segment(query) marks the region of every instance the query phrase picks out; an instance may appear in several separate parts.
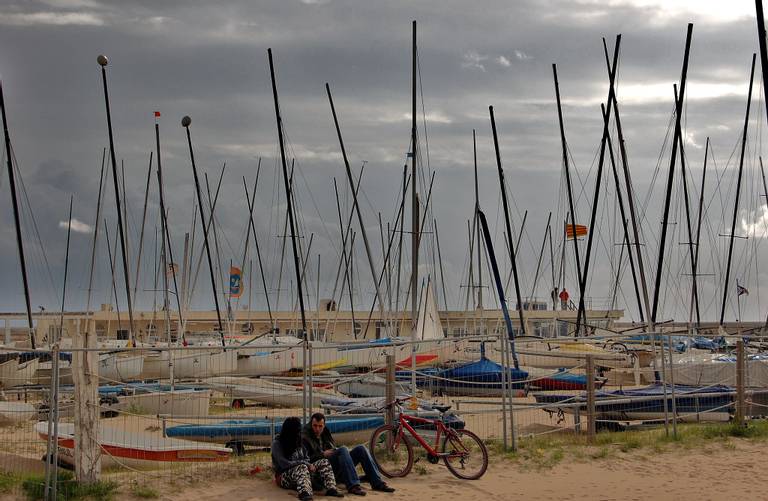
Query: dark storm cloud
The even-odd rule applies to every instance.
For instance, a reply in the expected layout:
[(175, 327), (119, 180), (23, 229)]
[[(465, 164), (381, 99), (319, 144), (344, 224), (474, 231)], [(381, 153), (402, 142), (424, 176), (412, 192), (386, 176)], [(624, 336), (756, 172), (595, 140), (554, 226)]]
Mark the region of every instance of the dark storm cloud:
[[(14, 146), (56, 281), (62, 274), (62, 215), (73, 192), (77, 220), (93, 226), (102, 148), (107, 144), (100, 76), (95, 56), (107, 53), (118, 162), (125, 162), (131, 256), (136, 257), (149, 152), (154, 149), (153, 112), (159, 109), (164, 171), (175, 253), (179, 262), (184, 232), (191, 232), (194, 190), (181, 116), (189, 114), (198, 167), (215, 182), (222, 164), (228, 164), (217, 209), (223, 267), (242, 258), (246, 213), (241, 176), (253, 184), (258, 157), (264, 158), (254, 217), (268, 263), (269, 286), (276, 288), (284, 206), (266, 49), (274, 50), (281, 105), (291, 158), (295, 157), (305, 245), (313, 232), (312, 264), (319, 253), (323, 264), (321, 295), (330, 295), (340, 247), (332, 178), (336, 176), (347, 209), (348, 189), (323, 83), (330, 82), (354, 175), (366, 161), (362, 204), (377, 263), (381, 258), (378, 217), (393, 222), (410, 133), (410, 20), (419, 19), (419, 66), (428, 129), (420, 131), (420, 143), (436, 175), (432, 203), (439, 227), (450, 307), (463, 306), (467, 253), (466, 221), (472, 215), (472, 129), (477, 129), (481, 200), (501, 245), (502, 220), (497, 218), (499, 194), (487, 106), (495, 107), (502, 156), (517, 229), (529, 210), (520, 255), (525, 296), (530, 292), (547, 214), (552, 210), (557, 234), (561, 231), (565, 200), (561, 179), (562, 161), (551, 65), (557, 62), (570, 152), (576, 169), (579, 221), (587, 221), (602, 125), (599, 107), (608, 90), (601, 37), (605, 36), (611, 51), (615, 33), (623, 33), (618, 95), (638, 201), (644, 202), (658, 163), (646, 221), (649, 267), (654, 256), (669, 149), (659, 159), (672, 111), (672, 84), (679, 80), (686, 23), (695, 22), (686, 114), (687, 154), (698, 187), (705, 139), (710, 136), (721, 170), (738, 139), (744, 112), (749, 58), (757, 46), (752, 11), (719, 19), (710, 8), (681, 8), (651, 1), (576, 2), (562, 1), (483, 2), (468, 9), (466, 2), (391, 2), (313, 1), (267, 2), (139, 1), (49, 0), (6, 2), (0, 9), (0, 61)], [(614, 187), (603, 189), (590, 295), (597, 299), (608, 297), (619, 236), (613, 235)], [(4, 308), (20, 308), (20, 283), (9, 210), (2, 213), (0, 273), (6, 278), (0, 299)], [(141, 289), (153, 289), (154, 234), (158, 219), (157, 187), (152, 175)], [(91, 233), (75, 236), (73, 305), (83, 304)], [(756, 290), (767, 278), (756, 264), (766, 253), (759, 246), (735, 273)], [(58, 294), (38, 262), (33, 291), (51, 306)], [(370, 303), (370, 275), (361, 245), (357, 250), (356, 270), (361, 282), (361, 303)], [(99, 299), (109, 301), (109, 268), (103, 259), (97, 273)], [(112, 239), (116, 233), (111, 177), (106, 186), (105, 213)], [(628, 272), (624, 274), (619, 302), (636, 319)], [(198, 282), (194, 306), (211, 306), (205, 273)], [(685, 262), (676, 233), (671, 268), (678, 275)], [(761, 306), (754, 292), (742, 306), (756, 317)], [(568, 289), (576, 289), (571, 255), (566, 253)], [(720, 297), (721, 287), (713, 277), (704, 287), (710, 297)], [(670, 289), (688, 290), (685, 276), (669, 279)], [(685, 318), (685, 308), (675, 303), (663, 314)], [(712, 225), (722, 226), (725, 222), (719, 197)], [(539, 278), (536, 296), (546, 297), (550, 279)], [(151, 306), (151, 294), (139, 297), (142, 308)], [(10, 208), (5, 182), (0, 202)], [(293, 273), (286, 265), (282, 287)], [(722, 241), (712, 245), (723, 258)], [(425, 253), (421, 261), (431, 268), (431, 257)]]

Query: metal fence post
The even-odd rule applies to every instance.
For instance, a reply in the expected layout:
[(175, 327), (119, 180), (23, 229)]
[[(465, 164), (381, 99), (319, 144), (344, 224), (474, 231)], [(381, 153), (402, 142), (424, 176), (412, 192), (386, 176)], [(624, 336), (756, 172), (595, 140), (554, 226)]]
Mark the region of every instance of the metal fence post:
[[(676, 391), (674, 373), (674, 368), (672, 346), (672, 339), (671, 334), (667, 334), (667, 338), (669, 361), (669, 374), (671, 386), (671, 402), (672, 414), (673, 436), (676, 440), (677, 437), (677, 412)], [(665, 397), (664, 405), (667, 409), (667, 401)]]
[(737, 340), (736, 380), (736, 389), (737, 393), (735, 422), (739, 426), (744, 425), (745, 421), (745, 357), (744, 344), (742, 339)]
[[(387, 369), (386, 374), (386, 404), (391, 404), (395, 399), (395, 358), (391, 353), (386, 356), (386, 365)], [(392, 424), (394, 421), (394, 406), (390, 406), (386, 408), (385, 421), (386, 424)]]
[(590, 443), (594, 442), (596, 431), (595, 393), (595, 367), (593, 355), (586, 355), (586, 362), (587, 394), (587, 428), (588, 440)]

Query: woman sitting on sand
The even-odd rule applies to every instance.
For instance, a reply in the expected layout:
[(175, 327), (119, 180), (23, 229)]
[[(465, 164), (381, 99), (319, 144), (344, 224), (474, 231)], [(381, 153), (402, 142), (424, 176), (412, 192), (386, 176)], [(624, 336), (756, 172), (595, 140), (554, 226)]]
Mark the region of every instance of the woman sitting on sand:
[(309, 457), (302, 444), (301, 431), (301, 421), (296, 417), (287, 417), (283, 423), (280, 433), (276, 436), (271, 448), (272, 464), (275, 475), (275, 482), (284, 489), (297, 489), (298, 497), (301, 501), (311, 501), (313, 497), (312, 480), (326, 488), (326, 496), (339, 497), (344, 497), (337, 489), (334, 474), (328, 459), (323, 458), (311, 463)]

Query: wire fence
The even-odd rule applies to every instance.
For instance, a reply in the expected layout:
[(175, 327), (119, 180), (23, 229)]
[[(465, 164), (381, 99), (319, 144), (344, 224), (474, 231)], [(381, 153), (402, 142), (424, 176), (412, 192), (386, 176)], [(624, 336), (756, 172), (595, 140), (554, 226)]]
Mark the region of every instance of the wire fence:
[[(579, 338), (519, 338), (513, 343), (499, 335), (412, 341), (398, 339), (351, 343), (304, 342), (300, 339), (263, 338), (246, 345), (141, 346), (116, 349), (84, 347), (30, 351), (7, 349), (1, 358), (0, 444), (0, 475), (23, 480), (13, 488), (49, 498), (66, 497), (67, 485), (77, 479), (117, 482), (131, 487), (260, 471), (265, 478), (270, 476), (269, 448), (286, 417), (297, 416), (306, 425), (314, 412), (323, 412), (337, 445), (367, 444), (374, 430), (394, 417), (385, 413), (385, 404), (394, 397), (404, 400), (396, 411), (431, 419), (443, 419), (450, 427), (470, 430), (487, 442), (497, 442), (509, 450), (526, 437), (551, 434), (594, 434), (653, 424), (675, 433), (679, 423), (744, 421), (768, 416), (768, 361), (759, 338), (725, 339), (637, 333)], [(416, 430), (429, 444), (436, 439), (436, 426), (424, 424)]]

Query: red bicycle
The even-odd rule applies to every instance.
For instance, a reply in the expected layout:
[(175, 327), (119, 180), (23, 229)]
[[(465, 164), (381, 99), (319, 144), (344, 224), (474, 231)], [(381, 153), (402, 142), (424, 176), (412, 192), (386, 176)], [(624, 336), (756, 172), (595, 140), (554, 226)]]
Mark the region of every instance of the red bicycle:
[[(434, 465), (442, 460), (450, 472), (460, 479), (471, 480), (479, 479), (487, 470), (488, 462), (488, 453), (484, 444), (477, 435), (465, 429), (454, 429), (445, 424), (445, 413), (451, 406), (447, 406), (433, 406), (440, 414), (440, 419), (427, 419), (400, 413), (394, 423), (381, 426), (374, 431), (370, 440), (369, 449), (374, 460), (382, 474), (389, 478), (406, 476), (412, 469), (414, 462), (414, 454), (412, 440), (421, 445), (427, 451), (427, 460)], [(430, 445), (413, 426), (421, 427), (425, 425), (435, 430), (434, 446)], [(397, 399), (384, 407), (389, 409), (410, 399)], [(406, 431), (412, 436), (407, 438)]]

